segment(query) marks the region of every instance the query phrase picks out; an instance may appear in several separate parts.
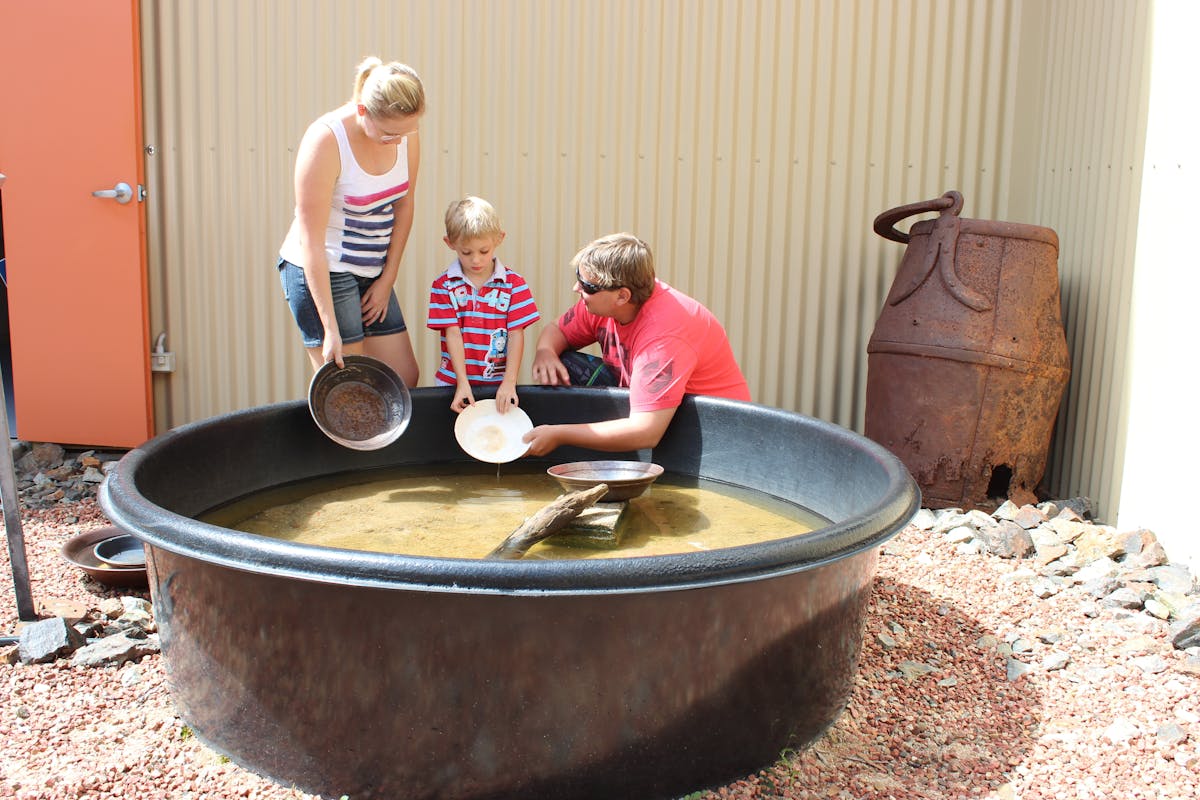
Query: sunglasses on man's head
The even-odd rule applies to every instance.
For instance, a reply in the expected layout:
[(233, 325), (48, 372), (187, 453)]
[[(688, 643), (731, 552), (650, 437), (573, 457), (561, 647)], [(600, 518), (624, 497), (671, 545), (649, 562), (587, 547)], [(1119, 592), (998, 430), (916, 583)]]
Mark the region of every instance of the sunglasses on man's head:
[(604, 287), (594, 283), (584, 280), (580, 275), (577, 268), (575, 274), (576, 280), (583, 292), (589, 295), (593, 295), (601, 291), (605, 291), (613, 287)]

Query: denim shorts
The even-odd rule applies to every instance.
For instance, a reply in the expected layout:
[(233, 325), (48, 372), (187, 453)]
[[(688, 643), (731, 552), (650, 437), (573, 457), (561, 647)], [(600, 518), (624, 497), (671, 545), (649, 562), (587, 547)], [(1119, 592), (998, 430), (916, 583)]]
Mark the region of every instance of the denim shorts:
[[(397, 334), (407, 330), (394, 290), (390, 294), (385, 316), (382, 320), (364, 326), (362, 321), (361, 298), (375, 280), (343, 272), (330, 272), (330, 282), (335, 313), (343, 345), (361, 341), (364, 337)], [(323, 343), (324, 329), (304, 276), (303, 269), (281, 258), (277, 264), (285, 297), (302, 334), (303, 343), (306, 348), (320, 347)]]

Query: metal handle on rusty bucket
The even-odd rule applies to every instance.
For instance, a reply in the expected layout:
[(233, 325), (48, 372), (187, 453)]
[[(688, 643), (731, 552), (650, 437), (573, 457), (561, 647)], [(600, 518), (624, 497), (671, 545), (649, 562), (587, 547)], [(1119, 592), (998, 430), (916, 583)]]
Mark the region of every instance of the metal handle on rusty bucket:
[(895, 229), (895, 223), (910, 215), (940, 210), (941, 214), (933, 224), (929, 243), (923, 253), (921, 267), (903, 284), (898, 281), (889, 297), (888, 303), (894, 306), (912, 295), (927, 279), (936, 270), (945, 288), (957, 301), (978, 312), (988, 311), (993, 307), (987, 298), (961, 280), (956, 271), (957, 242), (961, 227), (960, 213), (963, 207), (963, 195), (951, 189), (939, 198), (895, 208), (881, 214), (875, 219), (873, 227), (876, 233), (885, 238), (909, 245), (911, 235)]
[(881, 237), (907, 245), (910, 240), (910, 234), (895, 229), (895, 224), (904, 218), (918, 214), (938, 211), (955, 216), (959, 215), (963, 207), (963, 196), (959, 191), (950, 190), (938, 198), (901, 206), (879, 214), (874, 220), (873, 229)]

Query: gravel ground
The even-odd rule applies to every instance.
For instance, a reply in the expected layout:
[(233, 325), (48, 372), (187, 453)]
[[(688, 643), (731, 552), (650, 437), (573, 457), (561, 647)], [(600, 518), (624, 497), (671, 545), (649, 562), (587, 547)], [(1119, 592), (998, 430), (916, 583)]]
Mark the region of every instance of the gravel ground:
[[(866, 630), (862, 661), (848, 709), (822, 739), (803, 752), (786, 752), (774, 766), (722, 787), (688, 794), (688, 800), (719, 798), (999, 798), (1200, 798), (1200, 665), (1169, 645), (1166, 623), (1143, 614), (1106, 609), (1077, 587), (1040, 601), (1022, 581), (1008, 579), (1022, 563), (989, 555), (963, 555), (932, 534), (910, 527), (884, 547)], [(74, 668), (67, 659), (44, 665), (0, 665), (0, 798), (313, 798), (243, 770), (197, 742), (173, 711), (158, 655), (118, 668)], [(62, 561), (57, 550), (70, 535), (108, 524), (93, 498), (22, 513), (35, 601), (40, 608), (63, 599), (95, 609), (103, 599), (130, 593), (107, 590)], [(11, 634), (18, 624), (6, 549), (0, 556), (0, 634)], [(1013, 658), (1031, 668), (1013, 678)]]

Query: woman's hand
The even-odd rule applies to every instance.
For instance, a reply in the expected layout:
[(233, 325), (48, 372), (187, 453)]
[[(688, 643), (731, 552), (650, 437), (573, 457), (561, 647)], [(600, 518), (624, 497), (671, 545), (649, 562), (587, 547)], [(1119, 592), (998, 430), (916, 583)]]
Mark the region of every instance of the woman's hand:
[(364, 326), (380, 322), (385, 318), (392, 291), (391, 286), (382, 280), (376, 279), (364, 293), (361, 301), (362, 321)]
[(344, 367), (343, 348), (340, 333), (335, 326), (333, 329), (325, 329), (324, 338), (322, 346), (322, 353), (324, 364), (334, 360), (339, 368)]

